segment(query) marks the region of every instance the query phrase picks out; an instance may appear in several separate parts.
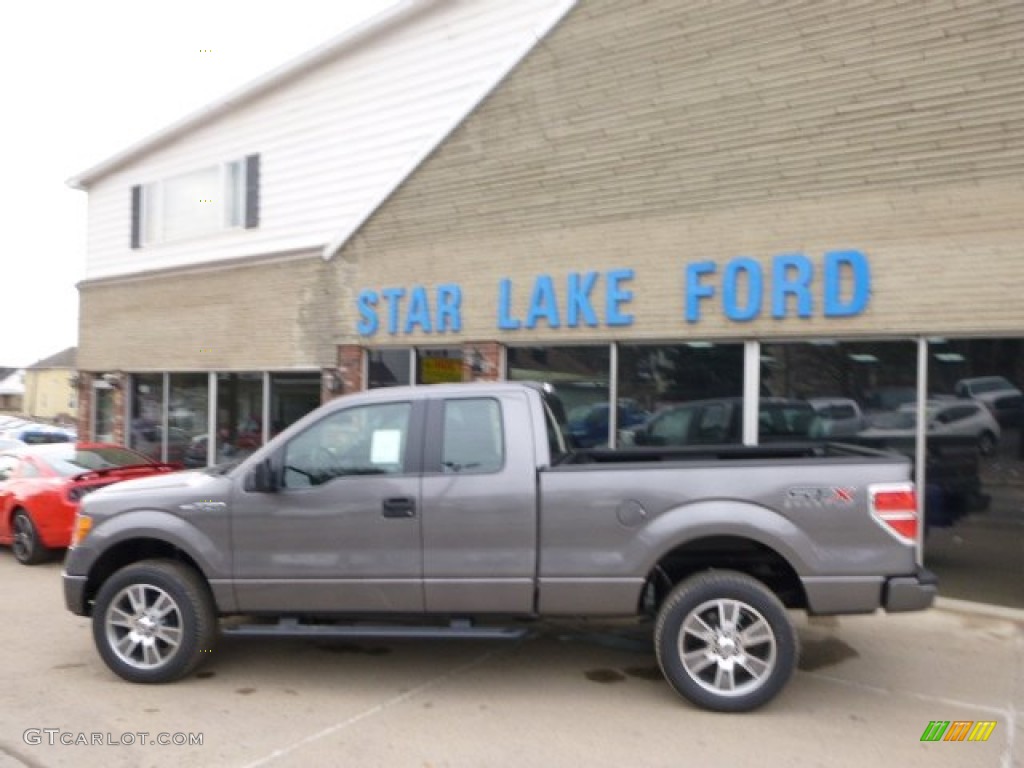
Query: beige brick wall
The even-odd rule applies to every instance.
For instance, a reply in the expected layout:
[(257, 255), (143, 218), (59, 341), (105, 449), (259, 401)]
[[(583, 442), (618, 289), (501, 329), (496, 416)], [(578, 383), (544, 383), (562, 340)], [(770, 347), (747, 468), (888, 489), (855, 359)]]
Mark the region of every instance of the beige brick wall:
[[(464, 292), (462, 338), (550, 341), (610, 338), (865, 336), (915, 333), (1020, 334), (1024, 329), (1024, 258), (1024, 5), (1019, 0), (777, 3), (726, 2), (681, 3), (676, 0), (584, 0), (377, 213), (334, 262), (343, 310), (341, 339), (356, 341), (354, 299), (357, 288), (460, 282)], [(819, 264), (824, 251), (850, 248), (865, 252), (874, 270), (872, 301), (860, 318), (772, 320), (768, 312), (748, 324), (728, 321), (711, 301), (697, 326), (682, 320), (682, 273), (688, 262), (749, 256), (765, 263), (775, 254), (801, 252)], [(568, 271), (635, 268), (631, 330), (585, 329), (495, 333), (498, 278), (514, 279), (520, 316), (533, 276), (545, 271), (561, 282)], [(407, 343), (410, 338), (377, 333), (372, 343)], [(452, 337), (416, 333), (416, 342), (452, 342)]]
[(324, 263), (318, 252), (299, 258), (106, 281), (87, 282), (80, 285), (80, 340), (77, 365), (83, 371), (208, 370), (255, 370), (334, 366), (334, 337), (340, 321), (333, 266)]

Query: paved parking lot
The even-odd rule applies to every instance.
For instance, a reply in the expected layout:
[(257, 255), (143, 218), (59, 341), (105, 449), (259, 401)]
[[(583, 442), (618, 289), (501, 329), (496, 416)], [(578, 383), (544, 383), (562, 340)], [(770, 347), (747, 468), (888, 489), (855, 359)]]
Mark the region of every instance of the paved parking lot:
[[(23, 766), (233, 766), (242, 767), (373, 766), (429, 768), (499, 766), (820, 766), (1024, 766), (1024, 628), (1012, 613), (1001, 617), (942, 609), (916, 615), (855, 617), (799, 623), (803, 652), (801, 668), (782, 695), (766, 708), (747, 715), (721, 715), (698, 711), (674, 695), (660, 677), (642, 631), (600, 632), (573, 624), (545, 625), (530, 639), (511, 644), (468, 642), (370, 642), (360, 644), (232, 639), (219, 645), (206, 666), (186, 681), (168, 686), (134, 686), (116, 679), (100, 662), (92, 645), (89, 622), (63, 610), (58, 563), (25, 569), (0, 550), (3, 605), (0, 640), (0, 768)], [(920, 742), (931, 720), (997, 721), (987, 743)], [(201, 734), (202, 744), (151, 744), (156, 740), (186, 741)], [(63, 745), (59, 742), (95, 739), (116, 744)]]

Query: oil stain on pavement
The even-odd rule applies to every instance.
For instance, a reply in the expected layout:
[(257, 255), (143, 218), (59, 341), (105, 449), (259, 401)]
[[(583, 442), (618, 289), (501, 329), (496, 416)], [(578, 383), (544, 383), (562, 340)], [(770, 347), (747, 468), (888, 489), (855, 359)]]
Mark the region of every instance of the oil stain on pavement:
[(802, 645), (798, 668), (804, 671), (813, 671), (838, 664), (848, 659), (859, 657), (859, 653), (849, 645), (836, 637), (826, 637), (821, 639), (805, 640)]
[(622, 682), (627, 679), (625, 675), (618, 671), (613, 669), (593, 669), (584, 672), (584, 676), (591, 681), (605, 684)]

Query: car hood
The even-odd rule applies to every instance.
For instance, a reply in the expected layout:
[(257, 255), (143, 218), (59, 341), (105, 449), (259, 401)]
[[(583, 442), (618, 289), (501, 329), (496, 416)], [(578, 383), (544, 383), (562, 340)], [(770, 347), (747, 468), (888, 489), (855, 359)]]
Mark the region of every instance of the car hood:
[(105, 487), (97, 491), (95, 495), (109, 495), (195, 486), (203, 483), (204, 479), (208, 480), (209, 476), (199, 470), (152, 475), (145, 477), (125, 480)]

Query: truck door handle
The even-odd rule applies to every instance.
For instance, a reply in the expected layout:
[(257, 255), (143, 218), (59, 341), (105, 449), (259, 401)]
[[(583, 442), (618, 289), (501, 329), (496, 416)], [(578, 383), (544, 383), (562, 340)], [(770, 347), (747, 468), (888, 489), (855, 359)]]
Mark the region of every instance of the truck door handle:
[(415, 516), (415, 499), (408, 497), (398, 497), (386, 499), (382, 502), (382, 516), (388, 518), (410, 518)]

